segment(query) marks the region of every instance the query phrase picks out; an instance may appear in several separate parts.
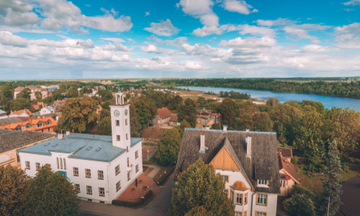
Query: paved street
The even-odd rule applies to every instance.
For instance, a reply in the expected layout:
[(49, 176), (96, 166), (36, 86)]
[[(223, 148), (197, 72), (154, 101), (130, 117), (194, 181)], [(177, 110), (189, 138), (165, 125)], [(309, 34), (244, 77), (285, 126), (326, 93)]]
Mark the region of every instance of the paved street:
[(81, 201), (80, 206), (80, 216), (97, 216), (101, 215), (106, 216), (116, 216), (120, 215), (139, 216), (163, 216), (167, 215), (171, 202), (172, 187), (176, 186), (172, 176), (171, 178), (158, 195), (157, 194), (150, 204), (145, 207), (136, 209), (112, 205), (109, 205), (91, 202), (85, 201)]

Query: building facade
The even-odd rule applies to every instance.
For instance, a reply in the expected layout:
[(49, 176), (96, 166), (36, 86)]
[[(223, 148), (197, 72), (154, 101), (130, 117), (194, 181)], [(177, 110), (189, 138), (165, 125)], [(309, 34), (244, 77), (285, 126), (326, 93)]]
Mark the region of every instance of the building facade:
[(175, 176), (184, 171), (193, 163), (199, 159), (203, 160), (206, 164), (212, 165), (216, 172), (222, 176), (225, 186), (224, 194), (233, 202), (235, 209), (235, 216), (275, 216), (277, 208), (277, 200), (280, 193), (279, 170), (276, 133), (270, 132), (232, 131), (228, 131), (225, 126), (223, 130), (199, 129), (187, 128), (185, 129), (175, 172)]
[(35, 176), (40, 167), (48, 163), (54, 171), (64, 174), (74, 185), (79, 192), (78, 196), (84, 200), (92, 201), (110, 204), (115, 199), (121, 195), (142, 172), (142, 138), (130, 138), (130, 121), (129, 104), (124, 104), (124, 97), (122, 93), (115, 93), (116, 105), (110, 106), (111, 114), (112, 136), (106, 136), (83, 134), (72, 134), (68, 133), (65, 135), (59, 134), (58, 137), (20, 150), (18, 151), (21, 163), (21, 168), (26, 170), (26, 173), (30, 176)]

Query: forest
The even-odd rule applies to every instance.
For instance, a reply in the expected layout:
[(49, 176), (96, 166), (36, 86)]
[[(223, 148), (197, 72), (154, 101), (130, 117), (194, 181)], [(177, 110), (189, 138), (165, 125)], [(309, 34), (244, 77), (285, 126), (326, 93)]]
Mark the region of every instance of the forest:
[(347, 82), (335, 81), (328, 82), (326, 81), (313, 81), (301, 82), (281, 81), (277, 79), (267, 79), (263, 78), (259, 79), (241, 79), (235, 78), (227, 79), (221, 78), (223, 79), (173, 79), (155, 80), (154, 82), (162, 83), (165, 85), (188, 86), (214, 87), (233, 88), (243, 89), (262, 90), (275, 92), (292, 93), (313, 94), (322, 95), (343, 97), (354, 98), (360, 99), (360, 81), (354, 81), (352, 80)]

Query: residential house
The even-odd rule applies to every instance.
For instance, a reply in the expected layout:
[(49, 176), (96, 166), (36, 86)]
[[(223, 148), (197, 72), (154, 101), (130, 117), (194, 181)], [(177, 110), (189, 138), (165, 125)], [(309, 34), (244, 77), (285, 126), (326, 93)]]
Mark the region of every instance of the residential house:
[(2, 110), (0, 110), (0, 117), (5, 116), (7, 116), (7, 112)]
[(124, 95), (121, 93), (116, 93), (116, 104), (110, 106), (111, 112), (111, 124), (112, 136), (105, 136), (85, 134), (71, 134), (67, 131), (66, 135), (58, 134), (58, 137), (18, 150), (21, 166), (30, 177), (34, 177), (42, 165), (49, 164), (54, 172), (58, 172), (66, 176), (70, 182), (74, 184), (80, 198), (84, 200), (92, 201), (109, 204), (123, 193), (137, 178), (143, 172), (142, 165), (142, 138), (131, 138), (130, 133), (130, 104), (124, 104)]
[(24, 115), (31, 116), (33, 115), (31, 111), (27, 109), (22, 109), (24, 110), (12, 111), (11, 109), (10, 115)]
[(30, 119), (27, 121), (9, 124), (7, 125), (0, 126), (0, 129), (5, 129), (19, 131), (26, 131), (24, 130), (33, 131), (44, 132), (51, 133), (54, 131), (54, 127), (58, 126), (57, 125), (56, 121), (51, 117), (46, 117), (48, 118), (34, 118)]
[(45, 141), (49, 139), (54, 137), (54, 135), (50, 134), (37, 132), (33, 131), (12, 131), (4, 129), (0, 129), (0, 166), (4, 166), (11, 165), (11, 166), (20, 167), (20, 161), (17, 155), (16, 150), (33, 145), (40, 142)]
[(280, 147), (278, 147), (278, 152), (281, 152), (282, 156), (288, 161), (291, 162), (291, 159), (293, 156), (292, 148)]
[(172, 114), (170, 118), (169, 123), (171, 125), (180, 126), (180, 122), (178, 122), (178, 118), (177, 114)]
[(42, 108), (46, 106), (46, 104), (42, 102), (37, 102), (37, 104), (34, 104), (30, 105), (30, 108), (37, 110)]
[(157, 110), (157, 114), (153, 120), (152, 119), (153, 124), (157, 124), (159, 125), (164, 124), (168, 124), (170, 120), (170, 118), (172, 115), (171, 111), (166, 107), (161, 107), (163, 108), (158, 108)]
[(38, 88), (34, 86), (29, 86), (25, 87), (18, 87), (15, 89), (14, 90), (14, 99), (16, 99), (17, 95), (23, 90), (26, 88), (29, 88), (30, 90), (30, 99), (31, 101), (36, 100), (36, 94), (34, 93), (39, 92), (40, 92), (42, 96), (41, 100), (42, 99), (43, 99), (47, 97), (48, 97), (48, 90), (45, 88)]
[(185, 128), (175, 171), (175, 180), (180, 173), (185, 171), (192, 164), (199, 159), (213, 166), (216, 172), (222, 176), (225, 186), (224, 194), (232, 201), (235, 207), (235, 215), (270, 216), (276, 216), (278, 194), (280, 194), (279, 167), (277, 148), (277, 138), (275, 132), (237, 131), (228, 131), (226, 125), (222, 130), (201, 129), (193, 128)]
[(342, 205), (341, 203), (339, 211), (336, 215), (345, 216), (358, 216), (360, 211), (360, 195), (359, 197), (360, 191), (360, 175), (358, 175), (342, 183), (342, 193), (340, 196)]
[(48, 107), (43, 107), (40, 111), (40, 115), (45, 115), (54, 114), (55, 112), (55, 108), (51, 106), (46, 106)]
[(211, 115), (211, 119), (213, 122), (213, 124), (216, 124), (221, 122), (221, 114), (219, 113), (212, 113)]
[(6, 117), (8, 118), (4, 118), (0, 119), (0, 126), (8, 125), (14, 123), (19, 123), (23, 121), (19, 118), (15, 117)]
[(290, 195), (292, 191), (292, 187), (296, 184), (300, 183), (297, 173), (294, 166), (289, 160), (284, 157), (281, 151), (278, 151), (279, 170), (280, 178), (280, 195), (278, 196), (282, 196), (286, 197)]
[(211, 121), (212, 113), (213, 111), (209, 109), (201, 108), (203, 109), (198, 109), (196, 110), (197, 124), (196, 128), (202, 128), (211, 127), (211, 126), (213, 123), (212, 119)]
[(64, 100), (57, 100), (52, 103), (52, 107), (54, 107), (55, 111), (58, 112), (59, 112), (61, 107), (64, 106), (67, 100), (67, 98), (62, 99)]

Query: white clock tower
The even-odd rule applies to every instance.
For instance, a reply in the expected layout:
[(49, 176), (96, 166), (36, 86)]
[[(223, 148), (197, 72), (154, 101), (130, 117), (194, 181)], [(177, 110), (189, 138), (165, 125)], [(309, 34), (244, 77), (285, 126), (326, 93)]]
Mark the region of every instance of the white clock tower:
[(122, 92), (117, 92), (119, 93), (115, 93), (115, 105), (110, 105), (111, 118), (112, 140), (113, 146), (121, 148), (126, 149), (130, 148), (131, 141), (130, 128), (130, 111), (129, 113), (130, 104), (124, 104), (124, 100), (125, 96)]

